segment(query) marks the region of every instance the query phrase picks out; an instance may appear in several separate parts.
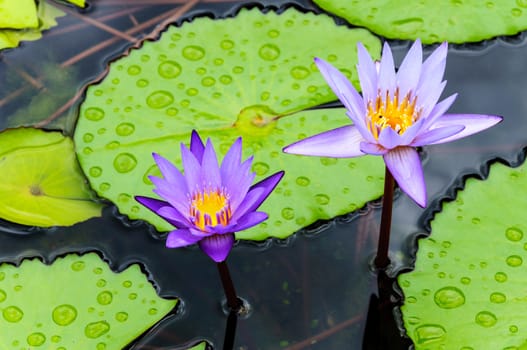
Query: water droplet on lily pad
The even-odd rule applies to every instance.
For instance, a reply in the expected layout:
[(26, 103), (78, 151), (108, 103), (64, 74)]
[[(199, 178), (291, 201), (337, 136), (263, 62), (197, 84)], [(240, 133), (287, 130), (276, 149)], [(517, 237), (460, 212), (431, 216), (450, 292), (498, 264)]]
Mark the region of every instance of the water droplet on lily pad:
[(105, 321), (99, 321), (97, 322), (93, 322), (86, 325), (85, 329), (85, 333), (86, 337), (91, 338), (93, 339), (98, 338), (107, 333), (110, 331), (110, 325)]
[(295, 209), (289, 208), (284, 208), (281, 213), (283, 218), (287, 220), (291, 220), (295, 217), (294, 210)]
[(304, 187), (309, 185), (310, 183), (310, 182), (309, 178), (302, 176), (298, 177), (297, 176), (296, 183), (298, 185)]
[(40, 346), (44, 344), (46, 339), (45, 335), (39, 332), (37, 332), (30, 334), (27, 338), (27, 344), (31, 346)]
[(146, 101), (147, 105), (154, 109), (158, 109), (163, 108), (168, 106), (174, 102), (174, 98), (172, 94), (170, 92), (166, 91), (159, 90), (152, 93), (146, 98)]
[(128, 136), (132, 134), (135, 130), (135, 126), (131, 123), (125, 122), (124, 123), (120, 123), (116, 128), (116, 133), (120, 136)]
[(130, 75), (137, 75), (141, 73), (141, 67), (137, 65), (132, 65), (127, 69), (127, 73)]
[(490, 300), (493, 304), (494, 303), (500, 304), (505, 302), (506, 301), (506, 297), (505, 294), (499, 292), (495, 292), (490, 295)]
[(510, 227), (506, 229), (505, 234), (507, 239), (514, 242), (520, 241), (523, 237), (523, 231), (518, 228), (514, 227)]
[(492, 313), (488, 311), (482, 311), (477, 314), (475, 318), (475, 322), (479, 325), (486, 328), (492, 327), (497, 323), (497, 319), (495, 315)]
[(121, 153), (116, 156), (113, 163), (115, 170), (120, 173), (126, 173), (131, 171), (136, 167), (137, 163), (135, 156), (129, 153)]
[(97, 296), (97, 302), (101, 305), (108, 305), (112, 302), (113, 298), (113, 296), (111, 292), (109, 291), (102, 291), (104, 292), (100, 292)]
[(417, 340), (417, 344), (421, 345), (435, 342), (441, 340), (446, 334), (445, 328), (440, 325), (434, 324), (427, 324), (419, 326), (415, 330), (415, 335)]
[(77, 261), (73, 263), (72, 262), (71, 269), (74, 271), (81, 271), (85, 268), (85, 264), (84, 261)]
[(119, 322), (125, 322), (128, 318), (128, 313), (124, 312), (118, 312), (117, 314), (116, 312), (115, 319)]
[(162, 78), (169, 79), (173, 79), (179, 76), (182, 70), (182, 68), (180, 64), (174, 61), (164, 61), (158, 65), (158, 73)]
[(522, 265), (523, 261), (521, 257), (517, 255), (511, 255), (507, 257), (506, 260), (507, 265), (511, 266), (512, 267), (518, 267)]
[(291, 76), (296, 79), (304, 79), (308, 77), (310, 73), (309, 69), (306, 68), (301, 66), (295, 66), (297, 67), (293, 67), (290, 72)]
[(203, 47), (195, 45), (189, 45), (184, 48), (182, 52), (183, 57), (187, 59), (192, 61), (196, 61), (199, 60), (205, 56), (205, 51)]
[(258, 53), (261, 58), (268, 61), (273, 61), (277, 59), (280, 55), (280, 50), (276, 45), (268, 43), (261, 46)]
[(95, 107), (90, 107), (92, 108), (88, 108), (85, 112), (84, 115), (86, 118), (87, 119), (93, 121), (99, 121), (103, 119), (105, 115), (105, 113), (101, 108)]
[(55, 323), (60, 326), (67, 326), (74, 322), (77, 316), (77, 310), (71, 305), (65, 304), (56, 307), (52, 313), (52, 318)]
[(444, 309), (450, 309), (459, 307), (465, 303), (465, 296), (461, 290), (457, 288), (452, 286), (448, 286), (440, 289), (436, 292), (434, 296), (434, 300), (437, 306)]
[(16, 323), (20, 321), (23, 318), (24, 314), (21, 309), (15, 306), (9, 306), (2, 310), (2, 312), (3, 318), (8, 322), (12, 323)]

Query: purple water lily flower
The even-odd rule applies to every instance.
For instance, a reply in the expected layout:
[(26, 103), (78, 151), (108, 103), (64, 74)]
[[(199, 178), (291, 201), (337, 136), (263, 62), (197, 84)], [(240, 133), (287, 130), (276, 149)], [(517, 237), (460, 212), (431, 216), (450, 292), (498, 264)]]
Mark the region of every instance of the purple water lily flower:
[(220, 166), (213, 146), (209, 138), (204, 146), (197, 132), (193, 131), (189, 149), (181, 143), (181, 151), (184, 175), (171, 162), (157, 154), (152, 154), (164, 178), (149, 177), (156, 187), (153, 191), (164, 200), (140, 196), (135, 196), (136, 200), (176, 227), (167, 237), (166, 246), (170, 248), (176, 248), (197, 243), (202, 250), (216, 262), (225, 261), (235, 241), (234, 233), (256, 225), (269, 218), (265, 212), (256, 211), (282, 178), (283, 172), (278, 172), (251, 186), (255, 176), (251, 170), (252, 156), (241, 163), (242, 139), (238, 138), (227, 153)]
[(285, 153), (330, 157), (355, 157), (367, 154), (382, 155), (387, 167), (403, 191), (422, 207), (426, 207), (426, 190), (421, 163), (415, 147), (452, 141), (479, 132), (496, 124), (502, 120), (500, 116), (472, 114), (445, 114), (456, 98), (456, 93), (437, 103), (446, 83), (443, 79), (447, 52), (447, 43), (442, 43), (423, 63), (421, 43), (416, 39), (396, 74), (393, 57), (389, 46), (385, 42), (380, 63), (374, 62), (362, 44), (358, 43), (358, 62), (357, 69), (362, 91), (362, 98), (342, 73), (321, 58), (315, 58), (315, 63), (331, 88), (346, 108), (348, 116), (354, 124), (321, 133), (297, 142), (284, 148)]

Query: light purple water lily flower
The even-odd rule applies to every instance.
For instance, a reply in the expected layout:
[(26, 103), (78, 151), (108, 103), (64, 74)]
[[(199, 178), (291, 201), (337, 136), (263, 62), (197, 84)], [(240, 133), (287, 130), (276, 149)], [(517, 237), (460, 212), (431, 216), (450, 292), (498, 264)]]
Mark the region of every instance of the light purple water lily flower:
[(421, 43), (418, 39), (410, 49), (396, 74), (392, 53), (388, 44), (384, 44), (381, 62), (374, 62), (362, 44), (358, 43), (358, 62), (357, 69), (362, 91), (362, 98), (342, 73), (321, 58), (315, 58), (316, 65), (331, 88), (346, 108), (348, 116), (354, 124), (321, 133), (297, 142), (284, 148), (285, 153), (330, 157), (355, 157), (367, 154), (382, 155), (387, 167), (403, 191), (422, 207), (426, 206), (426, 190), (421, 163), (415, 147), (448, 142), (479, 132), (496, 124), (502, 120), (500, 116), (472, 114), (445, 114), (456, 98), (456, 93), (437, 103), (446, 83), (443, 79), (447, 52), (447, 43), (442, 43), (423, 63)]
[(225, 156), (220, 166), (213, 146), (209, 138), (204, 146), (197, 132), (193, 131), (189, 149), (181, 143), (181, 151), (184, 174), (179, 171), (171, 162), (156, 153), (152, 155), (164, 178), (149, 177), (156, 187), (153, 191), (164, 200), (140, 196), (135, 196), (136, 200), (176, 227), (167, 237), (166, 246), (170, 248), (177, 248), (197, 243), (206, 254), (216, 262), (221, 262), (226, 259), (235, 241), (234, 233), (254, 226), (269, 218), (265, 212), (256, 211), (282, 178), (283, 172), (278, 172), (253, 185), (255, 173), (251, 172), (252, 156), (241, 163), (242, 147), (242, 139), (238, 137)]

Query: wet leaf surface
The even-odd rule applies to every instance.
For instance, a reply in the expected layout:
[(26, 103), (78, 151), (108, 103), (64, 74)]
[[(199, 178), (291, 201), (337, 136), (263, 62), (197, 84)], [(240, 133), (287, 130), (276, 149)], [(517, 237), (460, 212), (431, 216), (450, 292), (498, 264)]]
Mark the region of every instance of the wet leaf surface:
[(175, 307), (177, 300), (167, 300), (159, 298), (151, 284), (142, 273), (139, 265), (133, 265), (119, 273), (115, 273), (94, 253), (82, 255), (71, 254), (56, 260), (52, 265), (44, 265), (39, 259), (23, 260), (19, 267), (9, 264), (0, 264), (0, 301), (2, 308), (2, 317), (0, 317), (0, 346), (4, 349), (50, 348), (69, 349), (93, 349), (120, 350)]
[(441, 1), (428, 0), (420, 1), (415, 0), (411, 1), (399, 0), (386, 2), (385, 0), (369, 1), (327, 0), (314, 0), (320, 7), (345, 19), (350, 23), (356, 26), (369, 28), (372, 32), (391, 39), (407, 39), (414, 40), (419, 38), (425, 43), (435, 43), (445, 41), (456, 43), (476, 42), (502, 35), (514, 35), (527, 29), (527, 1), (523, 0), (482, 1), (475, 0)]
[(86, 185), (84, 177), (76, 161), (72, 140), (57, 132), (46, 132), (41, 130), (28, 128), (6, 130), (0, 134), (0, 171), (4, 179), (0, 184), (0, 218), (20, 224), (32, 226), (68, 226), (93, 217), (100, 216), (102, 205), (94, 201), (94, 197)]
[(518, 168), (510, 168), (502, 164), (497, 163), (491, 166), (489, 177), (484, 181), (472, 178), (468, 179), (464, 190), (458, 192), (456, 199), (443, 205), (442, 212), (437, 214), (431, 224), (432, 230), (430, 237), (419, 241), (415, 270), (400, 276), (399, 281), (405, 295), (405, 303), (402, 309), (406, 329), (418, 349), (471, 349), (496, 348), (518, 349), (527, 344), (520, 334), (527, 325), (524, 316), (527, 311), (527, 297), (525, 291), (526, 277), (524, 267), (527, 260), (527, 238), (523, 236), (527, 229), (524, 212), (527, 205), (527, 163)]
[[(332, 62), (356, 82), (356, 73), (348, 70), (356, 60), (356, 41), (362, 41), (377, 56), (380, 48), (379, 41), (364, 30), (350, 30), (344, 27), (336, 27), (332, 19), (323, 15), (306, 14), (290, 9), (278, 15), (273, 12), (263, 14), (257, 9), (241, 11), (235, 18), (215, 21), (208, 18), (198, 18), (180, 28), (170, 27), (157, 42), (146, 42), (140, 50), (136, 50), (111, 65), (109, 75), (100, 83), (90, 87), (81, 109), (75, 136), (76, 147), (82, 167), (98, 194), (113, 201), (121, 212), (134, 219), (144, 219), (152, 223), (161, 231), (168, 231), (172, 227), (134, 201), (133, 195), (152, 196), (153, 186), (147, 176), (159, 174), (151, 156), (156, 151), (180, 166), (179, 143), (189, 143), (191, 129), (197, 129), (203, 137), (210, 137), (223, 155), (238, 136), (243, 136), (245, 156), (254, 155), (253, 171), (257, 174), (257, 180), (283, 169), (287, 174), (262, 208), (273, 219), (241, 234), (237, 238), (262, 240), (270, 236), (284, 238), (319, 219), (328, 219), (357, 209), (381, 195), (384, 172), (382, 159), (366, 157), (350, 160), (323, 159), (316, 157), (301, 157), (283, 154), (281, 148), (309, 135), (350, 123), (343, 109), (327, 109), (305, 112), (301, 111), (336, 99), (313, 63), (313, 56), (319, 56)], [(328, 31), (332, 33), (334, 43), (329, 49), (326, 44)], [(307, 35), (311, 38), (308, 44), (303, 38)]]

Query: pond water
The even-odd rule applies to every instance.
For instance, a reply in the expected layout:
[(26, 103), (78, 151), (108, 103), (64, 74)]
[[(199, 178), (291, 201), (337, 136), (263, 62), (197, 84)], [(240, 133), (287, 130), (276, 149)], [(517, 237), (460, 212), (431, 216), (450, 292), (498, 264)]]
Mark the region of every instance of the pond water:
[[(251, 304), (251, 314), (237, 322), (234, 349), (375, 349), (390, 344), (390, 349), (407, 349), (412, 342), (403, 336), (396, 305), (385, 300), (402, 300), (395, 282), (389, 278), (383, 282), (381, 306), (375, 305), (379, 289), (376, 275), (370, 268), (377, 242), (380, 202), (376, 200), (357, 212), (326, 222), (318, 222), (285, 240), (270, 239), (264, 242), (238, 242), (229, 257), (228, 263), (239, 295)], [(452, 199), (467, 176), (485, 177), (489, 162), (497, 160), (516, 166), (523, 160), (527, 138), (525, 93), (527, 89), (527, 46), (522, 34), (514, 37), (495, 39), (476, 44), (450, 45), (445, 76), (448, 82), (444, 97), (459, 91), (459, 97), (449, 112), (492, 114), (505, 116), (504, 122), (488, 131), (459, 141), (423, 149), (424, 169), (430, 203), (425, 210), (419, 208), (403, 193), (397, 192), (394, 207), (390, 255), (393, 262), (390, 276), (412, 268), (416, 237), (427, 234), (430, 219), (441, 208), (441, 201)], [(108, 203), (101, 216), (70, 227), (32, 228), (0, 221), (0, 261), (18, 264), (25, 257), (41, 257), (46, 263), (70, 252), (98, 252), (116, 272), (139, 262), (161, 296), (182, 301), (173, 312), (127, 347), (131, 349), (180, 349), (203, 340), (218, 349), (222, 347), (228, 320), (221, 306), (223, 293), (214, 263), (195, 247), (175, 250), (165, 249), (163, 238), (147, 223), (129, 220)], [(0, 73), (3, 83), (0, 89), (0, 128), (37, 124), (46, 128), (63, 130), (66, 135), (72, 134), (81, 99), (74, 96), (107, 69), (108, 62), (119, 56), (133, 44), (68, 14), (39, 41), (24, 43), (20, 48), (1, 52)], [(134, 6), (125, 5), (125, 1), (91, 1), (89, 8), (79, 14), (94, 19), (116, 14), (105, 23), (121, 32), (184, 5), (160, 1), (133, 1)], [(309, 1), (275, 1), (248, 2), (242, 1), (199, 1), (181, 16), (178, 22), (198, 16), (231, 17), (241, 6), (284, 7), (295, 5), (307, 11), (319, 11)], [(398, 63), (409, 48), (408, 42), (391, 42)], [(133, 36), (138, 37), (154, 29), (154, 22)], [(20, 78), (25, 73), (36, 80)]]

